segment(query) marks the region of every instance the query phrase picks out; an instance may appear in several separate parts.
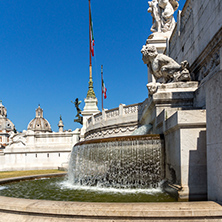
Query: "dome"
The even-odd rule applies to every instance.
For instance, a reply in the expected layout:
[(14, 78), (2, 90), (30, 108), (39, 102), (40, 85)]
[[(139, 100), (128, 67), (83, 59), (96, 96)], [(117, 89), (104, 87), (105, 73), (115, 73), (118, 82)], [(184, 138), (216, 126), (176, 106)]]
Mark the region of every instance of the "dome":
[(9, 132), (10, 131), (14, 130), (15, 127), (13, 123), (7, 118), (1, 118), (0, 116), (0, 131), (5, 130)]
[(30, 130), (38, 132), (52, 132), (51, 127), (48, 121), (44, 118), (43, 117), (43, 109), (41, 109), (40, 104), (36, 110), (36, 117), (32, 120), (30, 122), (27, 129)]
[(10, 121), (7, 117), (7, 110), (4, 106), (3, 104), (2, 106), (2, 102), (0, 99), (0, 132), (4, 131), (5, 129), (8, 133), (9, 132), (15, 129), (15, 127), (11, 120)]

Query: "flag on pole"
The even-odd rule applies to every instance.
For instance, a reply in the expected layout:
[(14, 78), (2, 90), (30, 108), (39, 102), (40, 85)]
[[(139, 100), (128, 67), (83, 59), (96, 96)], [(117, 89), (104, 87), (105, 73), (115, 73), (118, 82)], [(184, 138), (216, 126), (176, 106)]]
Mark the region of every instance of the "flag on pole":
[(104, 99), (108, 98), (107, 97), (106, 93), (107, 91), (107, 87), (106, 89), (105, 84), (103, 80), (102, 81), (102, 94), (104, 95)]
[(91, 4), (90, 7), (90, 39), (91, 37), (90, 41), (91, 39), (90, 43), (91, 41), (90, 49), (91, 47), (91, 53), (93, 57), (94, 55), (94, 44), (95, 46), (94, 40), (93, 29), (93, 25), (91, 13)]

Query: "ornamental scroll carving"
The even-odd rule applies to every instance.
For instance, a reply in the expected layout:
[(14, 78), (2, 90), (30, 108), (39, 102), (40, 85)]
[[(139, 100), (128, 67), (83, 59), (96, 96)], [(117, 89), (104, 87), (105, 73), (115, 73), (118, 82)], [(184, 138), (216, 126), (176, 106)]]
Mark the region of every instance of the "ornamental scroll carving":
[(136, 124), (133, 126), (120, 126), (108, 129), (103, 129), (95, 130), (91, 132), (86, 133), (86, 137), (85, 138), (86, 140), (102, 138), (106, 138), (112, 136), (114, 137), (117, 136), (129, 135), (138, 128), (138, 125)]

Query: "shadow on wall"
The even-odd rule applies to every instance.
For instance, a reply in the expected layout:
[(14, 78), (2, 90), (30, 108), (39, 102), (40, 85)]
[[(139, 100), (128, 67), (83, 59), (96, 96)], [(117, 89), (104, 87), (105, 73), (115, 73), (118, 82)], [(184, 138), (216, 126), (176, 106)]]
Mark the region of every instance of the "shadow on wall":
[(206, 131), (200, 131), (199, 136), (197, 140), (197, 150), (194, 150), (190, 151), (189, 156), (189, 173), (188, 177), (189, 195), (189, 200), (207, 200), (207, 171), (206, 144)]

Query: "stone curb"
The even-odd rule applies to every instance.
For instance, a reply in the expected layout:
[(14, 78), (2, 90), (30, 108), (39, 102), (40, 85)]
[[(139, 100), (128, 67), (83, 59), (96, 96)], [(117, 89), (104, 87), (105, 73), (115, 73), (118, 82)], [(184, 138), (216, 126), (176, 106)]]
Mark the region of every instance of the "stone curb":
[[(0, 216), (2, 215), (15, 218), (22, 215), (26, 218), (31, 217), (38, 217), (39, 222), (42, 217), (57, 218), (55, 221), (60, 221), (59, 218), (64, 222), (64, 218), (75, 218), (79, 220), (88, 219), (85, 221), (108, 221), (112, 219), (112, 221), (128, 220), (133, 221), (145, 220), (162, 221), (162, 220), (169, 221), (191, 221), (216, 221), (222, 221), (222, 206), (214, 202), (209, 201), (207, 202), (181, 202), (159, 203), (101, 203), (79, 202), (59, 201), (35, 200), (12, 198), (0, 196)], [(0, 184), (10, 182), (28, 179), (32, 179), (42, 177), (61, 176), (66, 174), (64, 173), (60, 173), (58, 174), (52, 174), (32, 176), (20, 177), (0, 180)], [(23, 221), (29, 221), (28, 219)]]

